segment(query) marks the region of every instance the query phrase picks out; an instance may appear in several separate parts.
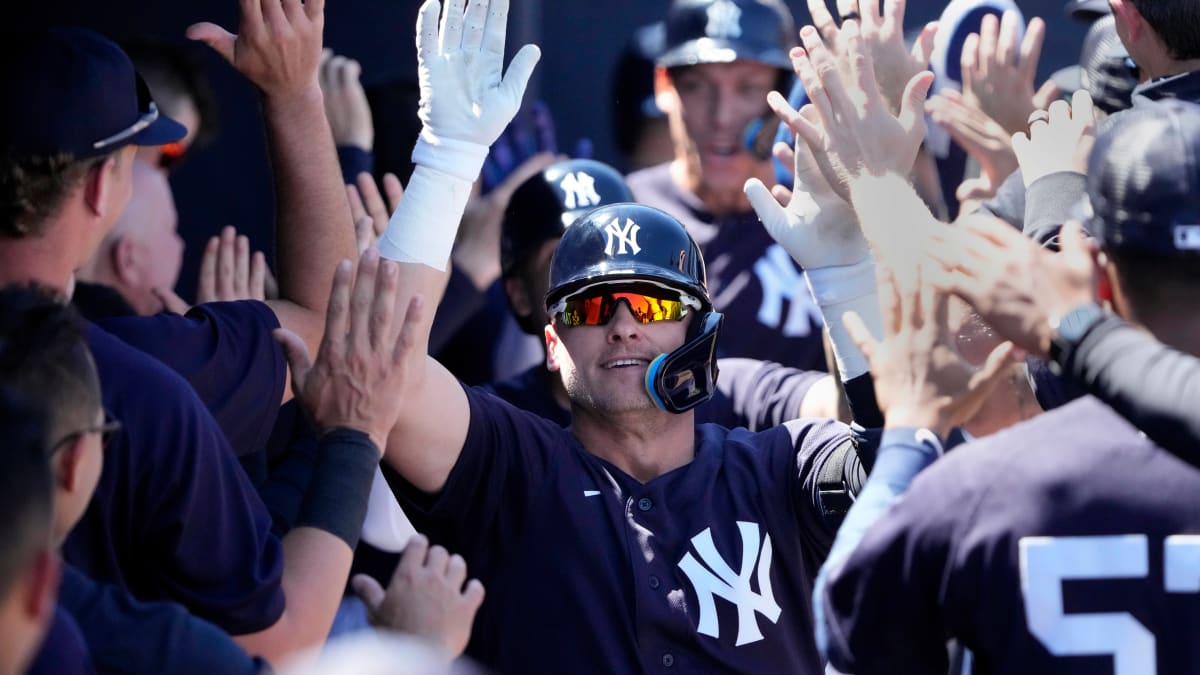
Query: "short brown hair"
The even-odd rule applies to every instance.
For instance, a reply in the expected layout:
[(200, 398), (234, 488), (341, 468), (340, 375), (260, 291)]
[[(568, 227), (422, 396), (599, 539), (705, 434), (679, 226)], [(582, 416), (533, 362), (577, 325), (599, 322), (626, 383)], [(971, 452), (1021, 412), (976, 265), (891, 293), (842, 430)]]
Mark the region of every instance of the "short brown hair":
[(21, 156), (10, 154), (0, 155), (0, 238), (22, 238), (40, 235), (45, 222), (59, 212), (68, 194), (81, 181), (91, 167), (104, 161), (108, 156), (78, 161), (72, 154), (60, 153), (52, 155)]

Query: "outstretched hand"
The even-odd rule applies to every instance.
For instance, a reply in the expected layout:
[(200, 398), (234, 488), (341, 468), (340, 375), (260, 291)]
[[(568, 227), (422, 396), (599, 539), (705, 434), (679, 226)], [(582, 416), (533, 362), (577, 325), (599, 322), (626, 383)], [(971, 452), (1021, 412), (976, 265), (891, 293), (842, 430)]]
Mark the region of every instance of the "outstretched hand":
[(371, 109), (364, 89), (360, 80), (361, 66), (357, 61), (334, 53), (326, 48), (322, 53), (319, 74), (319, 81), (324, 101), (326, 116), (329, 122), (336, 146), (353, 146), (369, 152), (373, 149), (375, 131)]
[(399, 206), (404, 194), (404, 188), (397, 176), (389, 172), (384, 174), (382, 183), (387, 196), (386, 204), (380, 193), (374, 178), (371, 174), (364, 172), (357, 176), (355, 185), (347, 185), (346, 189), (352, 217), (355, 224), (357, 247), (360, 255), (369, 248), (373, 247), (386, 230), (389, 220)]
[(381, 451), (404, 406), (409, 403), (402, 395), (408, 376), (409, 354), (417, 342), (415, 333), (423, 310), (421, 296), (414, 296), (403, 313), (398, 315), (396, 308), (399, 272), (395, 261), (381, 261), (377, 250), (371, 249), (361, 256), (356, 274), (347, 260), (339, 264), (335, 273), (326, 319), (325, 333), (315, 362), (311, 360), (307, 347), (299, 336), (285, 329), (277, 329), (274, 335), (283, 347), (291, 370), (293, 389), (319, 429), (324, 433), (339, 427), (366, 432)]
[(316, 91), (318, 86), (317, 73), (321, 55), (325, 0), (240, 0), (240, 32), (234, 34), (213, 23), (203, 21), (187, 28), (187, 38), (206, 43), (269, 97), (285, 99)]
[(1003, 221), (985, 216), (971, 216), (954, 227), (943, 227), (934, 237), (929, 252), (932, 264), (928, 275), (935, 285), (965, 300), (983, 319), (1004, 337), (1029, 353), (1045, 357), (1049, 352), (1053, 325), (1073, 308), (1096, 300), (1097, 250), (1085, 237), (1079, 222), (1069, 222), (1063, 226), (1060, 238), (1061, 251), (1056, 254), (1039, 246)]
[(991, 352), (982, 368), (975, 369), (957, 352), (949, 326), (949, 294), (926, 283), (919, 268), (912, 279), (915, 283), (901, 284), (888, 267), (882, 265), (878, 268), (881, 312), (883, 317), (884, 339), (876, 342), (858, 315), (849, 312), (845, 317), (846, 328), (869, 362), (879, 406), (884, 410), (886, 426), (928, 428), (944, 438), (952, 428), (965, 422), (977, 412), (997, 385), (1002, 381), (1013, 350), (1012, 343), (1002, 343)]
[(1044, 109), (1061, 94), (1052, 79), (1035, 92), (1034, 83), (1046, 28), (1043, 19), (1035, 18), (1030, 21), (1022, 40), (1018, 36), (1020, 20), (1016, 12), (1009, 10), (999, 20), (993, 13), (983, 17), (979, 34), (970, 34), (964, 42), (961, 57), (963, 97), (967, 105), (976, 108), (999, 123), (1010, 135), (1027, 129), (1029, 115), (1035, 110)]
[(351, 582), (355, 591), (367, 605), (370, 619), (374, 625), (422, 637), (440, 646), (452, 657), (462, 654), (469, 640), (473, 619), (484, 598), (484, 586), (476, 579), (467, 580), (467, 568), (464, 559), (457, 554), (451, 555), (442, 546), (431, 546), (425, 536), (417, 535), (409, 541), (386, 591), (370, 576), (356, 575)]
[(486, 147), (493, 143), (516, 114), (534, 67), (540, 58), (540, 49), (533, 45), (524, 45), (513, 58), (506, 76), (502, 78), (509, 0), (448, 0), (440, 26), (438, 21), (441, 4), (436, 0), (426, 0), (419, 11), (417, 43), (419, 84), (421, 95), (419, 116), (424, 126), (423, 137), (472, 143)]
[(1052, 103), (1042, 120), (1035, 120), (1029, 126), (1028, 133), (1017, 133), (1012, 138), (1013, 149), (1021, 167), (1024, 184), (1028, 187), (1040, 178), (1054, 173), (1068, 171), (1086, 173), (1088, 159), (1095, 141), (1095, 110), (1090, 94), (1085, 90), (1079, 90), (1073, 95), (1071, 105), (1061, 99)]

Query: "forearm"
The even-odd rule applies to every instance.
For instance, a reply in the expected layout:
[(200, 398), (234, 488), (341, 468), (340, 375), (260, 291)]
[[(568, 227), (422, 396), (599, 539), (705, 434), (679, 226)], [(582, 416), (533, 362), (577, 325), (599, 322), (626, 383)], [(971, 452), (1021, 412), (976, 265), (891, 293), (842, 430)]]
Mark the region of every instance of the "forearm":
[(1116, 316), (1108, 316), (1095, 325), (1075, 348), (1064, 354), (1065, 372), (1086, 386), (1091, 393), (1110, 406), (1159, 445), (1191, 464), (1200, 466), (1200, 417), (1197, 413), (1195, 402), (1200, 399), (1200, 359), (1165, 346), (1150, 334), (1129, 325)]
[(283, 540), (284, 570), (282, 585), (287, 604), (283, 616), (270, 629), (236, 638), (250, 653), (259, 654), (276, 664), (293, 652), (321, 644), (327, 636), (348, 578), (354, 550), (366, 510), (370, 486), (380, 453), (364, 432), (339, 429), (325, 435), (322, 439), (313, 479), (305, 498), (297, 524)]
[[(342, 260), (355, 260), (357, 256), (353, 226), (335, 148), (325, 115), (321, 92), (315, 83), (304, 94), (285, 99), (265, 97), (263, 107), (275, 185), (276, 207), (277, 273), (281, 297), (323, 319), (330, 288), (329, 281), (338, 262)], [(316, 342), (309, 345), (315, 350)]]
[(1072, 211), (1082, 198), (1086, 197), (1086, 176), (1077, 172), (1064, 171), (1050, 174), (1036, 180), (1027, 188), (1025, 208), (1024, 234), (1043, 246), (1056, 242), (1061, 226), (1071, 218)]

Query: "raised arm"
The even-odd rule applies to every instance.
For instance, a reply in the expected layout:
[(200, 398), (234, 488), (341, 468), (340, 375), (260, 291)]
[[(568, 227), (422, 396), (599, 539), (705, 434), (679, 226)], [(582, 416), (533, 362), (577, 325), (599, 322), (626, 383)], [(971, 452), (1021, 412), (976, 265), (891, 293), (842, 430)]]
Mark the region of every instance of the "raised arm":
[[(528, 44), (515, 55), (506, 77), (501, 77), (509, 0), (470, 0), (464, 9), (464, 0), (449, 0), (439, 26), (440, 4), (437, 0), (425, 0), (418, 17), (417, 44), (421, 98), (419, 114), (424, 125), (412, 156), (416, 166), (401, 202), (377, 246), (384, 257), (400, 262), (401, 303), (414, 296), (440, 297), (446, 269), (462, 215), (489, 148), (514, 116), (541, 51)], [(386, 460), (415, 487), (431, 493), (441, 490), (461, 451), (466, 435), (470, 415), (467, 400), (459, 382), (427, 353), (433, 311), (427, 311), (415, 332), (405, 399), (409, 401), (389, 439)]]
[(315, 351), (321, 339), (333, 270), (341, 259), (356, 259), (354, 231), (318, 80), (324, 18), (324, 0), (283, 0), (268, 2), (242, 0), (239, 33), (235, 35), (212, 23), (200, 23), (189, 28), (188, 37), (207, 43), (260, 90), (275, 184), (278, 300), (268, 301), (282, 326), (301, 336), (310, 350)]

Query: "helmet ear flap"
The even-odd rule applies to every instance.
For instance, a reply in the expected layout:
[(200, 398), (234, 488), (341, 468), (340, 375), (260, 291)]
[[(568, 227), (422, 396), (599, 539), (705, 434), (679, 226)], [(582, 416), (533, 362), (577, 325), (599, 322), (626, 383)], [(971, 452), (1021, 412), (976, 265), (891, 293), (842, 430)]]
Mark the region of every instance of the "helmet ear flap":
[(656, 406), (669, 412), (679, 414), (687, 411), (710, 399), (716, 391), (716, 385), (719, 372), (717, 362), (716, 343), (723, 320), (723, 314), (710, 311), (699, 316), (693, 334), (685, 344), (670, 353), (657, 356), (647, 369), (645, 384), (649, 396)]

